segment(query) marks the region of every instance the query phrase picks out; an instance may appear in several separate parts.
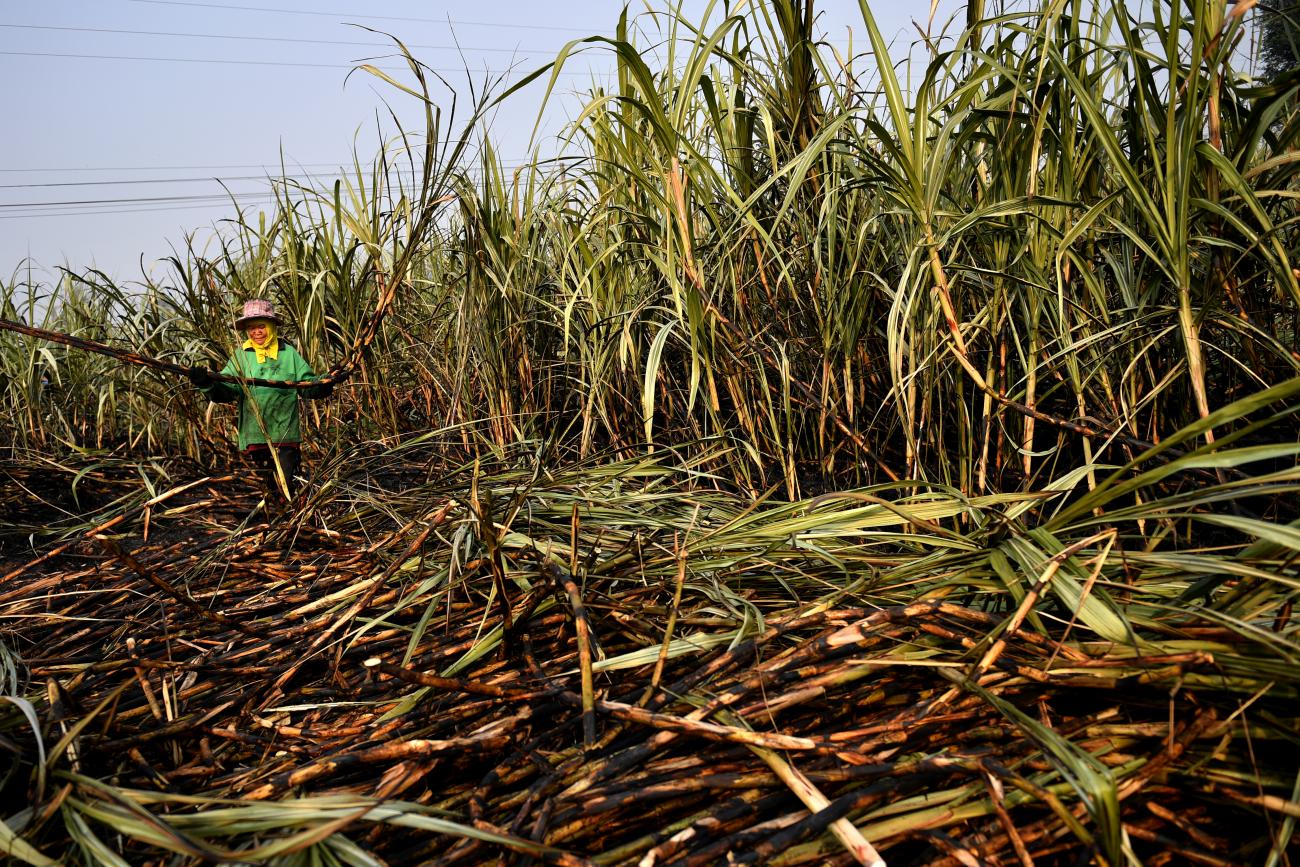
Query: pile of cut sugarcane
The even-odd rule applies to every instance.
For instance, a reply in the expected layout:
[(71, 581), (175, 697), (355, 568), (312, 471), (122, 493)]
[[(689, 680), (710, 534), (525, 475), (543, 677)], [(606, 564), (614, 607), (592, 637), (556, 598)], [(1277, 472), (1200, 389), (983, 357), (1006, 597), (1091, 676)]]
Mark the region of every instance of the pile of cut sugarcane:
[[(109, 519), (5, 566), (0, 592), (7, 659), (16, 660), (0, 727), (6, 804), (0, 850), (25, 863), (622, 864), (1224, 864), (1285, 862), (1296, 817), (1300, 730), (1294, 635), (1282, 604), (1242, 621), (1204, 604), (1176, 607), (1175, 595), (1195, 578), (1174, 556), (1126, 550), (1122, 532), (1094, 528), (1057, 541), (1008, 529), (1032, 516), (1034, 497), (958, 498), (906, 490), (831, 495), (800, 503), (743, 503), (693, 471), (648, 460), (541, 470), (520, 461), (433, 471), (401, 452), (364, 459), (281, 514), (269, 516), (250, 485), (234, 477), (200, 479), (141, 494)], [(1257, 592), (1270, 563), (1238, 559), (1240, 592)], [(1104, 598), (1132, 638), (1115, 642), (1093, 602)]]

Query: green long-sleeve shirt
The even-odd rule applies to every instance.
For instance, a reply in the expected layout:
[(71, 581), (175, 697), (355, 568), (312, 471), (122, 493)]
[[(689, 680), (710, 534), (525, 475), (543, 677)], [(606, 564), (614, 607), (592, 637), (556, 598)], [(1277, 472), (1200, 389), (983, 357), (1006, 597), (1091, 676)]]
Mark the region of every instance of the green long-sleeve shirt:
[[(263, 386), (246, 386), (217, 382), (201, 390), (210, 400), (220, 403), (238, 402), (238, 445), (241, 450), (260, 444), (295, 444), (301, 442), (299, 395), (311, 399), (327, 397), (332, 390), (328, 385), (303, 389), (280, 389)], [(276, 359), (269, 358), (259, 365), (254, 349), (238, 349), (221, 371), (223, 375), (281, 381), (309, 381), (318, 378), (310, 366), (291, 345), (281, 340)]]

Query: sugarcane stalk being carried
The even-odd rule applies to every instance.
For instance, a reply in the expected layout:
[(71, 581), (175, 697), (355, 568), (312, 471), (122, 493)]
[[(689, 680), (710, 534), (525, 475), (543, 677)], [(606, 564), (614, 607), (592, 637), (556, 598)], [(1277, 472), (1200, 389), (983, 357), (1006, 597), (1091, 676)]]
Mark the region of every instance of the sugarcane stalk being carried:
[[(43, 329), (6, 319), (0, 319), (0, 329), (107, 356), (124, 363), (188, 377), (196, 370), (205, 369), (180, 364), (62, 333)], [(326, 374), (315, 379), (306, 381), (275, 380), (256, 377), (241, 377), (210, 372), (213, 381), (231, 384), (286, 389), (304, 389), (329, 384), (337, 385), (347, 380), (354, 366), (350, 359), (330, 369)]]
[[(376, 307), (341, 360), (321, 376), (307, 380), (249, 377), (208, 371), (212, 381), (235, 385), (281, 389), (300, 390), (340, 384), (348, 379), (377, 335), (384, 318), (395, 300), (396, 292), (409, 260), (409, 251), (403, 254), (394, 273), (386, 276), (375, 272), (375, 278), (380, 290)], [(107, 356), (125, 363), (192, 378), (206, 368), (182, 365), (98, 342), (5, 319), (0, 319), (0, 329)], [(430, 204), (436, 206), (451, 201), (452, 197), (443, 197)]]

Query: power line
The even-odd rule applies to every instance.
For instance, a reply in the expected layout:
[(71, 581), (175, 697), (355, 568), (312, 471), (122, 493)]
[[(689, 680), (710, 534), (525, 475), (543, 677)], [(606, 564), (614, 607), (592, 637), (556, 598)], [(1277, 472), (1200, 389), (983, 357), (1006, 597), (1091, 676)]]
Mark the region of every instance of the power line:
[[(129, 56), (44, 52), (0, 51), (0, 55), (13, 56), (42, 57), (81, 59), (142, 61), (195, 63), (212, 63), (221, 64), (311, 68), (346, 69), (354, 68), (351, 65), (297, 62), (217, 59)], [(389, 68), (389, 71), (396, 71), (396, 68)]]
[[(254, 164), (180, 165), (152, 166), (122, 166), (35, 168), (16, 168), (0, 167), (0, 172), (15, 173), (93, 172), (110, 171), (187, 171), (241, 169), (265, 169), (279, 164), (259, 163)], [(344, 164), (337, 162), (314, 162), (308, 163), (286, 160), (288, 166), (296, 168), (341, 168)], [(519, 160), (503, 164), (508, 167), (515, 168), (532, 164), (531, 162)], [(543, 162), (553, 161), (557, 159), (574, 160), (582, 157), (568, 156), (559, 158), (552, 158)], [(351, 167), (345, 170), (348, 175), (354, 174)], [(153, 179), (141, 179), (147, 181)]]
[[(179, 211), (209, 210), (213, 207), (211, 203), (176, 205), (168, 205), (123, 209), (104, 209), (81, 211), (36, 212), (12, 214), (0, 213), (0, 221), (9, 220), (61, 217), (112, 216), (131, 214), (156, 213)], [(246, 199), (242, 204), (269, 203), (271, 199)]]
[[(159, 57), (43, 52), (0, 51), (0, 55), (55, 58), (136, 61), (191, 63), (207, 63), (229, 65), (246, 65), (283, 67), (338, 69), (356, 69), (356, 64), (336, 64), (297, 62), (174, 57)], [(458, 74), (464, 72), (480, 72), (491, 75), (505, 76), (525, 74), (519, 70), (483, 70), (424, 67), (434, 72), (442, 74)], [(560, 71), (560, 75), (581, 76), (590, 75), (592, 71)], [(406, 72), (406, 67), (378, 67), (384, 71), (397, 72)]]
[(48, 208), (67, 206), (73, 206), (186, 202), (220, 202), (243, 196), (268, 196), (272, 194), (265, 191), (233, 191), (220, 194), (205, 194), (170, 196), (160, 196), (81, 200), (70, 200), (50, 202), (24, 202), (0, 204), (0, 209), (31, 208), (35, 207)]
[(545, 25), (471, 21), (446, 18), (442, 19), (318, 11), (199, 2), (180, 2), (180, 0), (128, 0), (131, 2), (192, 8), (204, 8), (302, 15), (338, 18), (353, 18), (439, 24), (537, 30), (546, 30), (579, 33), (590, 33), (589, 29)]
[[(224, 176), (211, 175), (188, 177), (156, 178), (136, 178), (89, 181), (66, 181), (12, 184), (0, 184), (0, 189), (28, 189), (125, 185), (259, 181), (279, 182), (286, 180), (305, 180), (325, 178), (342, 180), (354, 178), (355, 170), (335, 166), (337, 171), (284, 173), (269, 173), (258, 175)], [(395, 164), (380, 170), (384, 177), (392, 176), (403, 178), (410, 174), (408, 168)], [(530, 162), (499, 163), (498, 169), (509, 170), (531, 167), (538, 164)], [(474, 165), (463, 167), (457, 171), (469, 174), (481, 173), (481, 166)], [(368, 179), (373, 173), (374, 167), (363, 167), (362, 172)], [(20, 169), (9, 169), (5, 171), (25, 171)], [(60, 171), (56, 170), (32, 170), (37, 171)]]
[[(226, 191), (222, 193), (167, 196), (123, 197), (119, 198), (87, 200), (43, 201), (11, 203), (0, 203), (0, 209), (29, 208), (52, 208), (74, 206), (170, 202), (175, 201), (225, 201), (232, 197), (260, 195), (271, 195), (266, 191)], [(326, 178), (342, 181), (346, 176), (321, 173), (316, 174), (276, 177), (249, 176), (226, 178), (182, 178), (142, 180), (55, 183), (23, 185), (0, 185), (0, 189), (12, 189), (131, 184), (203, 182), (266, 181), (273, 184), (287, 180)], [(458, 172), (471, 177), (482, 177), (481, 167), (467, 167)], [(503, 171), (530, 167), (531, 164), (501, 165)], [(400, 182), (406, 173), (402, 170), (392, 170)], [(306, 192), (325, 194), (320, 190), (306, 188)]]
[[(237, 34), (216, 34), (181, 32), (131, 30), (125, 29), (14, 24), (0, 24), (0, 28), (65, 32), (151, 36), (174, 38), (192, 38), (301, 44), (364, 47), (394, 48), (393, 43), (260, 36)], [(422, 44), (408, 44), (408, 48), (439, 50), (462, 50), (474, 52), (492, 52), (518, 54), (550, 53), (550, 50)]]
[[(212, 209), (222, 205), (234, 205), (239, 208), (254, 204), (272, 204), (277, 200), (269, 191), (258, 193), (237, 193), (233, 201), (230, 197), (193, 197), (195, 201), (160, 202), (153, 204), (146, 203), (126, 208), (117, 207), (112, 204), (90, 205), (80, 209), (70, 209), (67, 205), (62, 210), (55, 208), (33, 211), (8, 211), (0, 210), (0, 219), (11, 219), (44, 217), (109, 215), (174, 210)], [(132, 200), (121, 200), (128, 203)]]
[[(4, 213), (3, 207), (20, 207), (24, 205), (0, 206), (0, 220), (30, 219), (56, 217), (112, 216), (118, 215), (199, 210), (209, 210), (216, 205), (231, 204), (232, 195), (217, 195), (184, 197), (170, 197), (178, 200), (193, 201), (188, 204), (171, 203), (167, 197), (156, 197), (160, 204), (149, 204), (136, 208), (113, 208), (113, 204), (149, 202), (149, 198), (98, 200), (104, 204), (89, 205), (93, 210), (72, 211), (68, 210), (53, 210), (59, 207), (73, 207), (71, 203), (28, 203), (32, 207), (42, 207), (48, 210), (16, 213)], [(256, 192), (235, 192), (233, 196), (239, 206), (277, 202), (279, 198), (269, 191)]]
[[(25, 172), (32, 173), (65, 172), (135, 171), (166, 171), (220, 169), (244, 169), (267, 168), (267, 163), (257, 164), (195, 165), (147, 166), (68, 167), (58, 168), (0, 168), (0, 172)], [(335, 167), (340, 164), (333, 162), (307, 163), (292, 162), (292, 165), (303, 168), (312, 167)]]
[[(249, 65), (283, 67), (341, 69), (353, 69), (355, 65), (299, 62), (171, 57), (159, 57), (42, 52), (0, 51), (0, 55), (78, 59), (114, 60), (188, 63), (210, 63), (230, 65)], [(387, 67), (385, 71), (402, 71), (396, 67)], [(451, 70), (443, 69), (436, 72), (458, 72), (463, 70)]]
[(124, 185), (179, 183), (251, 181), (291, 179), (309, 179), (338, 176), (331, 173), (302, 173), (279, 175), (255, 175), (220, 177), (213, 176), (201, 177), (175, 178), (135, 179), (91, 181), (48, 182), (24, 184), (0, 184), (0, 189), (19, 189)]
[[(68, 210), (52, 210), (15, 213), (0, 212), (0, 221), (9, 220), (60, 217), (113, 216), (119, 215), (181, 211), (210, 210), (216, 205), (231, 204), (229, 197), (223, 197), (217, 201), (207, 201), (184, 204), (165, 203), (134, 208), (114, 208), (106, 206), (95, 207), (91, 210), (72, 211)], [(237, 205), (242, 208), (247, 205), (260, 204), (271, 204), (277, 200), (269, 194), (237, 194)]]

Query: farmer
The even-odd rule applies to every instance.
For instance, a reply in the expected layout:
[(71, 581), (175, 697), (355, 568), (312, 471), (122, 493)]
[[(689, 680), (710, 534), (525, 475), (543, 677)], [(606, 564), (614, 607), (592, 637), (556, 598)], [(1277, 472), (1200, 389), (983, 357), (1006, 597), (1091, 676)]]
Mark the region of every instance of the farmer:
[[(333, 392), (332, 382), (303, 389), (293, 389), (225, 383), (217, 380), (212, 370), (197, 366), (189, 369), (189, 380), (211, 400), (218, 403), (239, 403), (238, 447), (260, 471), (269, 504), (285, 491), (277, 483), (277, 461), (290, 498), (297, 490), (296, 478), (301, 468), (301, 433), (298, 402), (299, 394), (309, 399), (327, 398)], [(251, 300), (244, 303), (242, 316), (234, 322), (236, 329), (245, 332), (246, 340), (220, 372), (227, 376), (283, 381), (309, 381), (318, 378), (309, 365), (292, 346), (277, 335), (283, 323), (269, 300)]]

